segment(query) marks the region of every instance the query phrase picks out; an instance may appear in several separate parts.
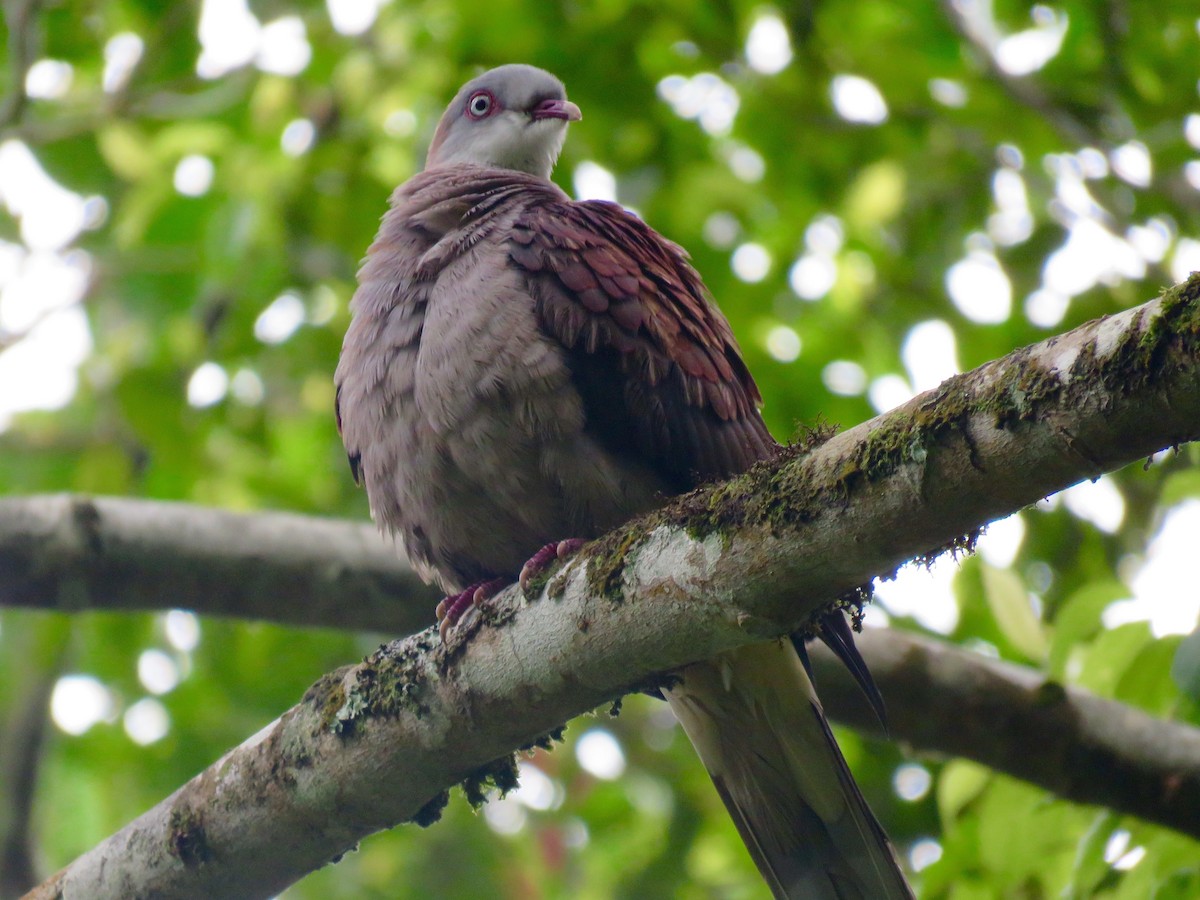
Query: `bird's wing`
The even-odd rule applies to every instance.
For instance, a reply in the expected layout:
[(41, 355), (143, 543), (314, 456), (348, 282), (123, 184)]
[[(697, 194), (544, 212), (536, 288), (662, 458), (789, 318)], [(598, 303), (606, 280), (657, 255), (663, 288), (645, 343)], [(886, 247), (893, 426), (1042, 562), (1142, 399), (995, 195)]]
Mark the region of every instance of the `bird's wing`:
[(731, 330), (682, 250), (616, 204), (598, 201), (574, 202), (563, 199), (531, 205), (514, 221), (509, 240), (509, 259), (526, 274), (540, 324), (566, 349), (575, 385), (583, 398), (590, 430), (610, 451), (647, 460), (677, 491), (689, 488), (702, 479), (732, 475), (774, 452), (776, 446), (759, 414), (760, 394), (739, 352)]
[[(529, 206), (514, 222), (507, 243), (510, 261), (524, 271), (542, 328), (564, 346), (594, 434), (614, 451), (649, 461), (680, 490), (693, 486), (699, 479), (737, 474), (776, 449), (758, 412), (759, 394), (737, 348), (732, 332), (682, 251), (615, 204), (556, 200)], [(886, 836), (865, 803), (837, 747), (807, 674), (791, 644), (772, 642), (743, 648), (681, 670), (679, 680), (666, 694), (705, 763), (755, 861), (779, 898), (896, 900), (912, 897)]]
[[(582, 396), (592, 433), (611, 450), (649, 460), (677, 491), (691, 487), (699, 480), (736, 474), (776, 449), (757, 410), (760, 396), (739, 352), (731, 330), (682, 250), (616, 204), (597, 201), (577, 203), (548, 194), (545, 202), (528, 207), (511, 230), (509, 258), (527, 273), (541, 322), (568, 350), (574, 381)], [(885, 719), (883, 700), (855, 646), (842, 612), (827, 612), (817, 633), (850, 669), (882, 723)]]

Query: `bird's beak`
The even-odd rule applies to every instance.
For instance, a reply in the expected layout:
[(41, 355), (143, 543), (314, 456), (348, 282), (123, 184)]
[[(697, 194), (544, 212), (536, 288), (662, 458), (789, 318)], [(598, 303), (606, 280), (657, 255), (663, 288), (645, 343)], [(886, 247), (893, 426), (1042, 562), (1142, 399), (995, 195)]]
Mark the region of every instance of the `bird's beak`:
[(581, 111), (577, 105), (567, 100), (550, 99), (540, 102), (531, 112), (533, 120), (554, 119), (561, 119), (569, 122), (582, 120)]

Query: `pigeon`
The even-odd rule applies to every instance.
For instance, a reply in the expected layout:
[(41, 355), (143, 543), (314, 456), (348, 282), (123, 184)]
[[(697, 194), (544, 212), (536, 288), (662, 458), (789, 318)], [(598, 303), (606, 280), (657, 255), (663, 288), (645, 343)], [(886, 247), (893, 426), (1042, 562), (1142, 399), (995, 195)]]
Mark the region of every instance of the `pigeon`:
[[(397, 536), (418, 572), (448, 593), (438, 610), (444, 634), (470, 606), (622, 523), (705, 481), (736, 475), (779, 451), (760, 414), (761, 397), (731, 330), (684, 251), (615, 202), (574, 201), (549, 179), (571, 124), (582, 116), (555, 75), (516, 63), (492, 69), (466, 83), (450, 102), (433, 136), (424, 169), (397, 188), (361, 270), (336, 375), (337, 419), (354, 478), (365, 486), (376, 523)], [(743, 646), (674, 671), (662, 691), (700, 757), (759, 870), (777, 898), (881, 900), (912, 897), (893, 847), (857, 787), (830, 730), (803, 658), (803, 641), (782, 639)], [(880, 711), (878, 692), (858, 655), (840, 609), (823, 617), (816, 630), (845, 659)]]

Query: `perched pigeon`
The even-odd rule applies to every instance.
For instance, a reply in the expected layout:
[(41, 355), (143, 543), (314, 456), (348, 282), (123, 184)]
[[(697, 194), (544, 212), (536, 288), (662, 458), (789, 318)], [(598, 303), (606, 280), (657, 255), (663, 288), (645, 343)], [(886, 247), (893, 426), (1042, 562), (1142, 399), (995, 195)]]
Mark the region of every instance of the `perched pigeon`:
[[(778, 449), (758, 411), (760, 396), (728, 325), (682, 250), (615, 203), (573, 201), (548, 179), (571, 122), (581, 116), (554, 75), (528, 65), (506, 65), (466, 83), (449, 105), (434, 135), (425, 170), (399, 187), (362, 268), (337, 373), (338, 422), (355, 477), (365, 483), (375, 520), (399, 537), (416, 568), (451, 594), (438, 611), (444, 627), (531, 565), (536, 567), (704, 480), (737, 474)], [(684, 668), (664, 693), (699, 754), (761, 872), (777, 897), (879, 900), (912, 897), (888, 840), (867, 806), (839, 752), (797, 649), (786, 640), (744, 647)], [(840, 611), (824, 619), (820, 632), (848, 663), (874, 700), (878, 699)]]

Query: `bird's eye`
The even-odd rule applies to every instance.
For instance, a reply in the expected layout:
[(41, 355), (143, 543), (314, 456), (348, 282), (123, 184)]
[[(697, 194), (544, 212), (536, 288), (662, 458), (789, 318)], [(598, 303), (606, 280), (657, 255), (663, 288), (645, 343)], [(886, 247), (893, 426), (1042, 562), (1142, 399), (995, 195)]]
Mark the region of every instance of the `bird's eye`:
[(494, 103), (494, 97), (488, 92), (484, 91), (480, 91), (471, 96), (467, 104), (467, 111), (469, 116), (474, 119), (481, 119), (487, 116), (492, 110)]

